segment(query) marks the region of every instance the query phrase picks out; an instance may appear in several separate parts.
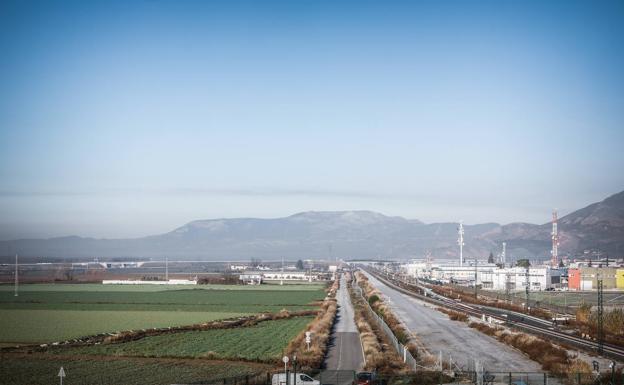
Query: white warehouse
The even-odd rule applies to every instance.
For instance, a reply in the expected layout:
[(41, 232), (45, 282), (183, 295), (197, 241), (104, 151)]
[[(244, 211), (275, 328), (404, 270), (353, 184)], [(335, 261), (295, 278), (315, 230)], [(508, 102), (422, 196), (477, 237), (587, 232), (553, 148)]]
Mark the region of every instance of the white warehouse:
[[(484, 273), (481, 279), (481, 283), (484, 289), (499, 290), (505, 290), (508, 284), (510, 291), (525, 291), (527, 279), (527, 269), (520, 267), (514, 267), (512, 268), (496, 269), (489, 273)], [(537, 291), (548, 290), (560, 286), (560, 271), (547, 266), (540, 267), (532, 267), (528, 269), (528, 282), (530, 291)]]
[[(524, 291), (527, 277), (527, 272), (525, 268), (521, 267), (500, 268), (494, 264), (478, 263), (476, 267), (472, 265), (464, 265), (435, 263), (420, 261), (412, 261), (404, 266), (405, 273), (413, 277), (436, 280), (446, 283), (451, 282), (474, 285), (476, 273), (476, 285), (482, 285), (482, 289), (497, 290), (505, 290), (508, 284), (510, 290), (515, 291), (520, 290)], [(560, 286), (560, 271), (547, 266), (530, 267), (528, 274), (529, 284), (529, 290), (534, 291), (548, 290)]]

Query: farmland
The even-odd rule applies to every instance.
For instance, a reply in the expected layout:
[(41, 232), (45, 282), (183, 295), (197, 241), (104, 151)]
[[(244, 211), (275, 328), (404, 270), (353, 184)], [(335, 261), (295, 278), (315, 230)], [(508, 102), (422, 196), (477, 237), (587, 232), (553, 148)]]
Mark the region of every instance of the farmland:
[(0, 340), (4, 343), (36, 343), (49, 342), (69, 339), (106, 332), (146, 328), (176, 326), (192, 324), (219, 319), (229, 318), (241, 315), (241, 313), (215, 312), (145, 311), (93, 311), (71, 310), (1, 310), (0, 315)]
[[(18, 297), (13, 296), (12, 287), (0, 286), (0, 346), (6, 346), (0, 354), (0, 384), (48, 384), (55, 379), (61, 365), (67, 370), (67, 384), (151, 384), (212, 382), (239, 376), (266, 376), (293, 338), (299, 335), (312, 320), (314, 316), (292, 316), (289, 312), (316, 310), (325, 296), (324, 285), (296, 285), (228, 286), (222, 285), (178, 286), (70, 284), (32, 284), (22, 286)], [(98, 343), (90, 342), (84, 345), (50, 345), (45, 349), (28, 346), (104, 333), (139, 336), (128, 340), (110, 340), (110, 336), (99, 337)], [(232, 324), (218, 322), (209, 327), (201, 326), (170, 330), (168, 327), (203, 324), (209, 321), (255, 315), (260, 313), (274, 314), (243, 319), (234, 327), (224, 326)], [(140, 330), (161, 327), (148, 333)], [(133, 330), (138, 332), (117, 333)]]
[(78, 385), (97, 384), (103, 384), (154, 385), (159, 384), (215, 382), (225, 378), (249, 375), (259, 375), (264, 377), (267, 370), (271, 369), (270, 365), (241, 362), (195, 360), (153, 359), (104, 357), (69, 357), (34, 355), (26, 357), (8, 354), (0, 355), (0, 384), (15, 384), (46, 385), (57, 382), (57, 374), (61, 365), (65, 369), (67, 376), (65, 383)]
[(14, 296), (10, 286), (0, 286), (0, 343), (46, 343), (104, 332), (112, 332), (134, 329), (185, 325), (220, 319), (266, 312), (276, 313), (283, 309), (291, 311), (314, 309), (315, 302), (324, 298), (323, 286), (317, 285), (277, 286), (269, 285), (260, 287), (242, 286), (232, 286), (225, 288), (221, 285), (214, 287), (210, 285), (190, 288), (186, 286), (167, 287), (143, 285), (139, 286), (114, 285), (70, 284), (60, 285), (48, 284), (38, 285), (23, 285), (18, 297)]
[(192, 331), (146, 337), (142, 339), (125, 343), (96, 345), (72, 348), (61, 347), (52, 350), (53, 353), (69, 355), (102, 355), (125, 356), (166, 357), (195, 358), (240, 359), (258, 361), (274, 361), (280, 358), (285, 347), (312, 319), (312, 317), (295, 317), (287, 319), (281, 319), (262, 322), (254, 326), (231, 329), (219, 329), (200, 331)]

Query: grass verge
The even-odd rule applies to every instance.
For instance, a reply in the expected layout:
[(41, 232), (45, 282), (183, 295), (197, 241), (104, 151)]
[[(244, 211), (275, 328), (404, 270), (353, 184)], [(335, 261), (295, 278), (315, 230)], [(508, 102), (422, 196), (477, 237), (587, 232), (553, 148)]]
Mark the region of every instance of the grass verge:
[[(321, 367), (327, 353), (329, 337), (334, 323), (337, 311), (337, 302), (335, 298), (336, 293), (339, 287), (339, 281), (335, 280), (332, 285), (327, 290), (327, 295), (321, 306), (319, 313), (288, 345), (286, 349), (286, 354), (290, 356), (296, 353), (298, 365), (304, 370), (317, 369)], [(305, 333), (310, 331), (312, 341), (309, 351), (305, 340)]]

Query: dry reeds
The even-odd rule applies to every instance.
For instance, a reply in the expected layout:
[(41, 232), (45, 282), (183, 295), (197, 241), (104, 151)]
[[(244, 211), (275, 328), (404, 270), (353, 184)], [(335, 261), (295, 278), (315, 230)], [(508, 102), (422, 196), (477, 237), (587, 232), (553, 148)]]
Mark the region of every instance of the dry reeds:
[(448, 315), (449, 319), (452, 320), (462, 322), (467, 322), (469, 318), (466, 314), (459, 312), (439, 307), (438, 306), (437, 310)]
[(499, 327), (491, 327), (485, 324), (477, 322), (471, 322), (469, 326), (495, 338), (504, 343), (520, 350), (534, 360), (541, 364), (543, 370), (566, 375), (579, 372), (592, 372), (588, 364), (582, 360), (571, 358), (566, 350), (536, 336), (515, 332), (511, 332)]
[[(450, 298), (461, 300), (462, 302), (481, 305), (490, 306), (522, 313), (526, 312), (522, 306), (516, 305), (495, 299), (481, 296), (476, 298), (473, 293), (468, 293), (460, 289), (437, 285), (427, 285), (431, 290), (440, 295)], [(552, 318), (552, 314), (547, 310), (539, 308), (531, 308), (531, 315), (541, 318), (549, 320)]]
[[(624, 309), (618, 308), (614, 308), (609, 311), (605, 311), (603, 315), (603, 322), (606, 341), (615, 345), (624, 346)], [(588, 304), (583, 304), (576, 310), (576, 318), (575, 322), (580, 332), (592, 336), (598, 336), (598, 313), (592, 310), (592, 306)]]
[(358, 283), (363, 290), (364, 294), (368, 301), (371, 307), (377, 314), (381, 316), (397, 338), (399, 342), (405, 345), (409, 344), (410, 337), (409, 333), (402, 323), (391, 310), (387, 304), (381, 299), (381, 293), (371, 285), (368, 279), (365, 275), (358, 271), (355, 273)]
[[(327, 352), (327, 345), (337, 311), (337, 304), (334, 298), (335, 293), (339, 286), (336, 280), (332, 286), (328, 289), (328, 296), (322, 304), (321, 309), (313, 320), (307, 325), (306, 329), (297, 335), (288, 345), (286, 349), (286, 354), (290, 356), (296, 354), (298, 363), (304, 370), (315, 369), (321, 366)], [(308, 351), (305, 340), (305, 332), (311, 332), (312, 342)]]
[(365, 362), (365, 370), (386, 373), (390, 372), (403, 371), (408, 370), (395, 350), (390, 346), (384, 333), (378, 329), (374, 321), (370, 318), (370, 314), (367, 309), (367, 305), (361, 297), (357, 296), (350, 290), (351, 299), (354, 307), (354, 314), (357, 328), (360, 334)]

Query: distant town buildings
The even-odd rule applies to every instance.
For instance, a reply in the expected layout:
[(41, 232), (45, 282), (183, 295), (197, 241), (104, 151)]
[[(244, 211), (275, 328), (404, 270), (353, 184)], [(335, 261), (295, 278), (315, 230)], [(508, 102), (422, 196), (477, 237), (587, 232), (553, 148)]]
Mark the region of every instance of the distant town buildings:
[(131, 285), (197, 285), (197, 280), (170, 279), (171, 280), (103, 280), (101, 284)]
[(571, 263), (569, 267), (553, 267), (549, 264), (526, 267), (506, 267), (502, 264), (493, 264), (482, 262), (478, 262), (467, 260), (461, 267), (458, 263), (449, 261), (433, 262), (429, 260), (414, 260), (400, 266), (403, 273), (411, 277), (445, 283), (453, 283), (471, 286), (477, 285), (486, 290), (496, 290), (525, 291), (528, 283), (529, 291), (560, 290), (596, 290), (598, 279), (602, 279), (604, 290), (624, 289), (624, 263), (611, 261), (611, 265), (607, 267), (605, 262), (588, 262), (584, 261)]

